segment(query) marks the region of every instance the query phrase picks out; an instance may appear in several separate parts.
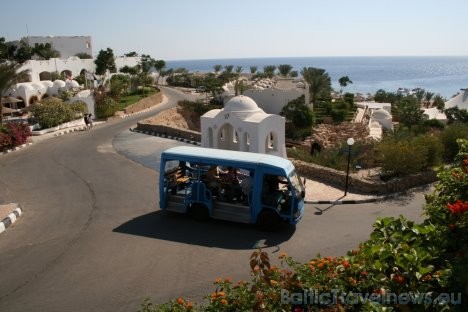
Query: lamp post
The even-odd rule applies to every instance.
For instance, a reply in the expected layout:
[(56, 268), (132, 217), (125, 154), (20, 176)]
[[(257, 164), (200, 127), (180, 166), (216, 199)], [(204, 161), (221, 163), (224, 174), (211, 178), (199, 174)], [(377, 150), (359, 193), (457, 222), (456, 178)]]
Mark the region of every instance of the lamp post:
[(347, 194), (348, 185), (349, 171), (350, 164), (351, 148), (354, 143), (354, 139), (352, 138), (348, 138), (347, 140), (348, 148), (348, 152), (347, 167), (346, 176), (345, 187), (345, 191), (344, 196), (348, 195)]

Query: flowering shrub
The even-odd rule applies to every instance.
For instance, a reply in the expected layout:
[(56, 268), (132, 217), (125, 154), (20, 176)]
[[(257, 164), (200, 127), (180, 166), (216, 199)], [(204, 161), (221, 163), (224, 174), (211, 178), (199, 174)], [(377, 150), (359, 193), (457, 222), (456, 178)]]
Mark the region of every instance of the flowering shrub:
[(440, 181), (437, 185), (434, 194), (427, 196), (425, 210), (427, 218), (421, 225), (402, 218), (378, 218), (369, 239), (359, 245), (359, 249), (351, 251), (344, 257), (324, 257), (318, 256), (306, 263), (299, 263), (284, 253), (279, 256), (281, 267), (271, 265), (268, 254), (261, 250), (255, 251), (250, 258), (251, 281), (234, 283), (229, 279), (218, 278), (215, 282), (216, 288), (213, 293), (205, 297), (206, 303), (197, 306), (182, 298), (160, 305), (153, 306), (149, 301), (144, 301), (141, 311), (300, 311), (468, 311), (468, 271), (466, 267), (468, 260), (468, 140), (459, 140), (460, 150), (452, 167), (441, 169), (438, 174)]
[(4, 151), (22, 145), (26, 143), (28, 138), (31, 136), (31, 132), (29, 126), (25, 124), (9, 123), (4, 126), (5, 127), (0, 127), (0, 151)]

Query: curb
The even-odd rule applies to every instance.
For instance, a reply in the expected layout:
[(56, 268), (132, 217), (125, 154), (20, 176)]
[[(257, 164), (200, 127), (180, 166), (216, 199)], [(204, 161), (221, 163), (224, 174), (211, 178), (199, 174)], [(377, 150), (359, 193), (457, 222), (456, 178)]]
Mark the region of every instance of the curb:
[(157, 104), (140, 111), (132, 113), (126, 114), (122, 114), (124, 115), (120, 116), (121, 119), (125, 118), (130, 117), (144, 113), (145, 113), (156, 108), (162, 103), (164, 102), (164, 100)]
[(16, 204), (17, 208), (12, 211), (8, 216), (1, 221), (0, 222), (0, 234), (6, 230), (6, 228), (7, 228), (15, 222), (23, 213), (22, 209)]
[(129, 129), (131, 132), (135, 132), (147, 135), (150, 135), (164, 138), (169, 139), (175, 140), (186, 143), (199, 146), (201, 145), (201, 143), (196, 141), (191, 140), (178, 137), (168, 136), (168, 135), (156, 132), (152, 132), (139, 130), (135, 128), (131, 128)]
[(32, 145), (34, 143), (28, 142), (30, 143), (27, 143), (17, 146), (12, 149), (8, 149), (2, 152), (0, 152), (0, 154), (7, 154), (12, 152), (15, 151), (19, 150), (28, 146)]

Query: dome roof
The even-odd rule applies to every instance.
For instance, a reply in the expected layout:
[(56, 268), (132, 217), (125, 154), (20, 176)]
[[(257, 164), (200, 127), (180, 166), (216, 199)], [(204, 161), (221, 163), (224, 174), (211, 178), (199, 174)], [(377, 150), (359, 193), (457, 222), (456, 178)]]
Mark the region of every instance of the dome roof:
[(49, 87), (53, 86), (53, 82), (49, 80), (45, 80), (40, 82), (44, 87)]
[(54, 86), (63, 87), (65, 87), (66, 84), (65, 81), (61, 80), (55, 80), (53, 83)]
[(22, 90), (23, 89), (29, 91), (34, 91), (34, 89), (29, 83), (27, 84), (22, 84), (18, 86), (18, 90)]
[(72, 88), (76, 88), (79, 87), (79, 83), (77, 81), (73, 80), (67, 80), (66, 85), (72, 87)]
[(373, 112), (371, 117), (375, 119), (381, 120), (382, 119), (391, 119), (391, 114), (385, 110), (383, 109), (378, 109)]
[(244, 111), (257, 111), (260, 109), (259, 108), (254, 100), (249, 97), (242, 95), (238, 95), (240, 96), (236, 96), (231, 99), (225, 104), (224, 111), (229, 111), (233, 112), (240, 111), (246, 112)]

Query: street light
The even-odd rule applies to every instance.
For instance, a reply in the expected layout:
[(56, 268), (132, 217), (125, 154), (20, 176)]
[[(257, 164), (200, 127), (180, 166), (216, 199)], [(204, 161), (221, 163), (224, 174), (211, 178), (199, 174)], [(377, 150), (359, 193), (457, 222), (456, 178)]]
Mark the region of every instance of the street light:
[(348, 151), (347, 168), (346, 174), (345, 191), (344, 196), (348, 195), (347, 194), (348, 185), (349, 171), (350, 164), (351, 148), (354, 143), (355, 142), (353, 138), (348, 138), (347, 141), (348, 147)]

